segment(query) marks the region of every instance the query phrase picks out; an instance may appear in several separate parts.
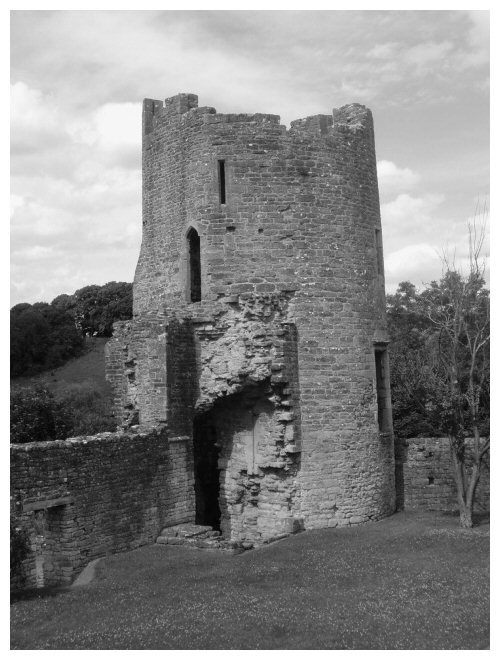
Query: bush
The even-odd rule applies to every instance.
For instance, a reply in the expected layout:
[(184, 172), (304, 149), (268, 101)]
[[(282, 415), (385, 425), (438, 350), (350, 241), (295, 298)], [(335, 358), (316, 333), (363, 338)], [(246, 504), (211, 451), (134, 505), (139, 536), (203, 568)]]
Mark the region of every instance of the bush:
[(44, 387), (14, 389), (11, 394), (11, 443), (39, 442), (83, 435), (92, 435), (100, 432), (116, 430), (116, 423), (112, 415), (109, 398), (90, 383), (68, 385), (57, 399)]
[(21, 576), (22, 563), (28, 556), (30, 549), (29, 540), (26, 531), (21, 528), (16, 526), (16, 522), (11, 517), (10, 522), (10, 573), (11, 577), (17, 576)]
[(10, 409), (11, 443), (40, 442), (68, 437), (71, 432), (71, 421), (70, 416), (47, 389), (39, 386), (35, 388), (14, 388), (11, 393)]
[(107, 431), (115, 431), (117, 424), (112, 414), (110, 399), (97, 389), (89, 382), (84, 382), (80, 384), (69, 384), (58, 397), (58, 403), (69, 421), (71, 426), (71, 434), (75, 436), (82, 435), (90, 435)]

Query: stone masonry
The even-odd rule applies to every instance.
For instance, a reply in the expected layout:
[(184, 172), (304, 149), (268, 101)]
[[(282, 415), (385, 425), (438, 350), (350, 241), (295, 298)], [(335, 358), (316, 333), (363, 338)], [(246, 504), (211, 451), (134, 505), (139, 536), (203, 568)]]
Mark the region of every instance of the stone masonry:
[[(453, 512), (457, 510), (457, 495), (449, 442), (448, 438), (430, 437), (432, 438), (412, 438), (396, 442), (396, 480), (397, 508), (407, 510), (422, 509)], [(482, 461), (480, 478), (476, 489), (474, 503), (474, 513), (489, 513), (490, 501), (490, 455), (488, 451)], [(468, 472), (472, 469), (472, 456), (473, 438), (468, 438), (466, 444), (465, 465)]]
[(185, 438), (167, 437), (164, 429), (129, 429), (125, 431), (62, 440), (11, 445), (11, 512), (18, 526), (27, 532), (31, 551), (24, 563), (23, 579), (14, 580), (12, 587), (43, 587), (71, 583), (81, 570), (92, 560), (107, 554), (126, 551), (155, 541), (162, 527), (179, 523), (194, 515), (195, 502), (192, 479), (192, 456), (187, 453)]
[(287, 531), (354, 524), (377, 519), (395, 511), (395, 474), (388, 364), (382, 245), (373, 125), (370, 111), (357, 103), (334, 110), (332, 114), (296, 119), (288, 130), (274, 114), (220, 114), (210, 107), (199, 107), (195, 94), (180, 94), (163, 102), (146, 99), (143, 106), (143, 240), (134, 282), (134, 319), (117, 324), (107, 348), (107, 377), (114, 387), (116, 414), (124, 427), (138, 424), (165, 427), (169, 436), (183, 438), (192, 462), (185, 465), (194, 490), (195, 510), (180, 522), (211, 526), (226, 539), (258, 543)]

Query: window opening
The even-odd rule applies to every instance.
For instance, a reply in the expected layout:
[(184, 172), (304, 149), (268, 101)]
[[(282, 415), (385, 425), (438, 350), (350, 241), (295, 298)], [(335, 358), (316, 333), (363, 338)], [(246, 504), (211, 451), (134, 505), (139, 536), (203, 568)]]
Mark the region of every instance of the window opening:
[(219, 200), (220, 204), (226, 204), (226, 192), (225, 169), (225, 160), (218, 160), (218, 168), (219, 190)]
[(380, 229), (375, 229), (376, 257), (377, 255), (377, 271), (379, 275), (383, 275), (384, 270), (383, 269), (383, 263), (382, 240), (382, 233)]
[(201, 271), (200, 248), (200, 238), (196, 230), (192, 229), (188, 232), (189, 265), (189, 297), (191, 302), (197, 302), (201, 301)]
[(377, 405), (378, 413), (378, 424), (380, 433), (387, 433), (391, 431), (390, 408), (390, 389), (388, 377), (387, 362), (387, 351), (385, 347), (376, 347), (375, 352), (376, 382)]

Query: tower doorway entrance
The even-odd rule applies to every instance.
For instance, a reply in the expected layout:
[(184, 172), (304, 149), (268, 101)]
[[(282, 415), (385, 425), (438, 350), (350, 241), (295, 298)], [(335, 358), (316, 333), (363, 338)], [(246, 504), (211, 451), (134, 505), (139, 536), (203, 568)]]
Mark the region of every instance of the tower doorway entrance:
[(195, 480), (196, 524), (212, 526), (215, 530), (220, 530), (220, 523), (221, 513), (219, 505), (219, 491), (220, 487), (218, 466), (219, 448), (217, 444), (217, 432), (209, 414), (205, 413), (195, 417), (193, 426), (194, 472)]

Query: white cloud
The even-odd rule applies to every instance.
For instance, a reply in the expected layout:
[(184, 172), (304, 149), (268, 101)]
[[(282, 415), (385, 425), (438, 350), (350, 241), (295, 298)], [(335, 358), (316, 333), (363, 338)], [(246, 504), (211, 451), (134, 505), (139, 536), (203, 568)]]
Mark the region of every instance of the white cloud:
[(399, 45), (397, 42), (388, 42), (390, 43), (377, 44), (366, 53), (366, 58), (384, 59), (393, 58), (395, 51)]
[(427, 194), (417, 197), (412, 196), (406, 193), (398, 194), (396, 199), (381, 205), (381, 214), (385, 230), (392, 236), (398, 235), (403, 236), (412, 237), (423, 232), (427, 232), (431, 234), (435, 233), (436, 226), (439, 222), (438, 208), (444, 200), (444, 196), (439, 194)]
[(75, 141), (88, 145), (92, 148), (93, 153), (98, 153), (101, 160), (105, 161), (107, 165), (116, 164), (123, 166), (129, 163), (136, 167), (140, 167), (141, 139), (141, 103), (106, 103), (93, 112), (88, 118), (70, 124), (69, 131)]
[(442, 66), (448, 56), (454, 49), (454, 44), (450, 41), (444, 41), (439, 43), (431, 42), (426, 42), (420, 43), (404, 51), (404, 58), (406, 62), (414, 66), (414, 72), (421, 75), (427, 75), (438, 62)]
[(417, 286), (428, 283), (433, 280), (439, 278), (442, 269), (439, 254), (434, 246), (427, 243), (419, 243), (405, 246), (387, 255), (384, 261), (386, 282), (386, 289), (391, 292), (395, 290), (401, 281), (411, 281)]
[(11, 86), (11, 149), (13, 153), (20, 152), (32, 152), (43, 147), (52, 146), (65, 140), (64, 128), (60, 111), (54, 98), (44, 95), (38, 90), (32, 89), (23, 82), (17, 82)]
[[(486, 140), (479, 144), (475, 138), (487, 132), (484, 105), (487, 72), (489, 16), (487, 12), (265, 12), (25, 11), (12, 13), (12, 249), (26, 252), (13, 254), (13, 287), (27, 300), (40, 299), (43, 285), (55, 295), (98, 280), (131, 279), (137, 258), (141, 227), (140, 98), (163, 98), (181, 91), (199, 94), (201, 105), (214, 105), (219, 112), (272, 112), (281, 115), (283, 123), (355, 101), (367, 102), (374, 110), (377, 147), (384, 158), (378, 165), (387, 258), (410, 245), (441, 248), (455, 231), (463, 236), (451, 221), (487, 183)], [(57, 260), (42, 259), (43, 248), (58, 250)]]
[(480, 10), (482, 11), (469, 11), (468, 16), (470, 20), (470, 27), (468, 35), (468, 41), (470, 49), (464, 57), (464, 64), (471, 66), (478, 66), (489, 63), (490, 55), (490, 15), (489, 11)]
[(419, 183), (421, 178), (419, 174), (414, 172), (409, 168), (401, 168), (391, 161), (383, 160), (377, 161), (377, 170), (380, 195), (383, 200), (394, 195), (414, 188)]
[(412, 196), (403, 192), (390, 202), (381, 205), (381, 212), (384, 240), (384, 252), (386, 287), (389, 292), (395, 290), (399, 282), (409, 280), (418, 285), (439, 277), (441, 270), (440, 254), (450, 228), (448, 219), (443, 218), (440, 206), (444, 200), (443, 195), (425, 194), (421, 196)]

